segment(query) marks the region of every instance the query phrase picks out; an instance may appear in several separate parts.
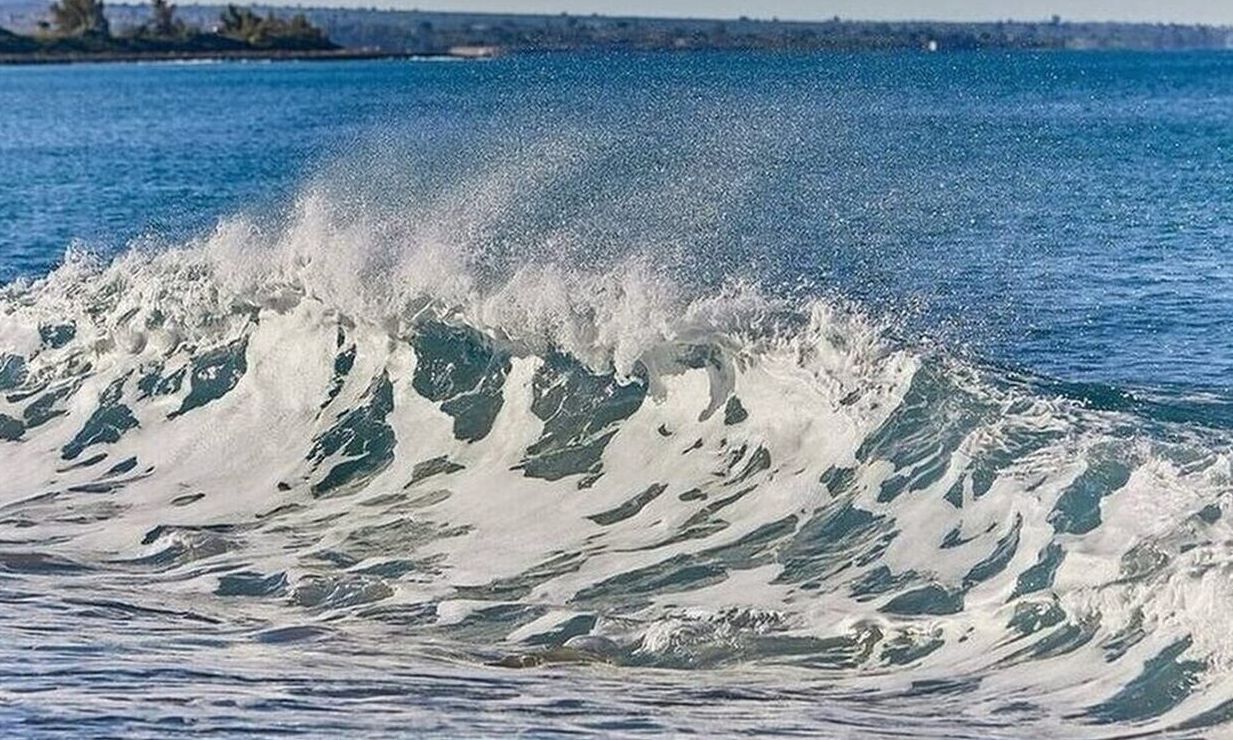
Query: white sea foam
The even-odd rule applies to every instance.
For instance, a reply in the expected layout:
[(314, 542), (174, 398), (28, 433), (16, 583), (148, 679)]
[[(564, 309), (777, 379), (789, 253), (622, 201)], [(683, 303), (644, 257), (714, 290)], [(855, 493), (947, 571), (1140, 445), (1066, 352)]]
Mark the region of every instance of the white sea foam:
[[(357, 214), (310, 193), (280, 227), (237, 218), (178, 250), (135, 249), (106, 264), (78, 252), (47, 277), (7, 288), (0, 300), (0, 351), (16, 369), (0, 407), (19, 438), (0, 443), (5, 542), (89, 568), (65, 593), (119, 593), (133, 605), (179, 605), (231, 623), (364, 625), (417, 614), (406, 640), (449, 640), (471, 651), (532, 651), (567, 642), (565, 628), (608, 637), (623, 651), (616, 663), (693, 668), (775, 665), (786, 672), (819, 671), (853, 690), (894, 691), (924, 681), (971, 680), (972, 706), (1042, 724), (1074, 712), (1093, 720), (1165, 729), (1213, 708), (1230, 685), (1228, 504), (1230, 475), (1227, 443), (1219, 433), (1169, 428), (1127, 413), (1087, 411), (1079, 401), (1043, 396), (1017, 381), (891, 341), (877, 324), (829, 301), (786, 302), (739, 283), (706, 294), (684, 288), (642, 256), (596, 270), (532, 259), (498, 276), (477, 266), (478, 256), (431, 228)], [(490, 208), (505, 200), (498, 182), (485, 197)]]

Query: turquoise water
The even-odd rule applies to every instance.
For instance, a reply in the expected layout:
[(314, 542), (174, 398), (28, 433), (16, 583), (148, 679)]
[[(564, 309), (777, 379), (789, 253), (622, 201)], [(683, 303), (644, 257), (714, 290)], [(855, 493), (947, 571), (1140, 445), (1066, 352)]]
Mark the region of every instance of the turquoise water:
[(479, 63), (427, 62), (95, 65), (0, 69), (0, 624), (1, 722), (23, 735), (240, 733), (788, 733), (1008, 737), (1049, 732), (1096, 738), (1143, 732), (1219, 734), (1233, 711), (1228, 505), (1233, 504), (1230, 392), (1233, 198), (1233, 56), (1225, 54), (530, 55)]

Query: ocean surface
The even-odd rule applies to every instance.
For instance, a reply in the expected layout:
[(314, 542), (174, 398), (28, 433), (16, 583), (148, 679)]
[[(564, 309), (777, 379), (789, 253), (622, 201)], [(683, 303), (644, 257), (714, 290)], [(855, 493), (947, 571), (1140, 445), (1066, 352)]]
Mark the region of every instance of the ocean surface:
[(0, 731), (14, 737), (665, 734), (861, 737), (1233, 737), (1233, 265), (1233, 53), (530, 55), (483, 62), (136, 64), (0, 68)]

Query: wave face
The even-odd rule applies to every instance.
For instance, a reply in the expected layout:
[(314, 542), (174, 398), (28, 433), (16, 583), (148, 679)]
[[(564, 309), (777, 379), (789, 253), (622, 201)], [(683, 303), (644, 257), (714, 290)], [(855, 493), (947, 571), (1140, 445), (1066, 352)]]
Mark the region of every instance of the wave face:
[[(209, 677), (292, 643), (289, 665), (322, 639), (369, 640), (361, 675), (381, 670), (394, 653), (431, 655), (451, 665), (597, 663), (633, 697), (653, 686), (730, 682), (728, 700), (810, 705), (812, 726), (999, 735), (1066, 725), (1070, 734), (1214, 728), (1233, 712), (1228, 438), (1224, 432), (1090, 399), (897, 342), (884, 327), (836, 301), (771, 299), (748, 285), (688, 291), (645, 258), (622, 258), (591, 272), (540, 259), (494, 273), (471, 253), (367, 219), (312, 192), (276, 227), (234, 218), (200, 241), (173, 250), (133, 250), (106, 264), (77, 253), (45, 278), (12, 284), (0, 293), (0, 558), (7, 600), (27, 624), (3, 650), (52, 649), (88, 674), (95, 661), (150, 671), (194, 696), (235, 699)], [(114, 708), (109, 696), (64, 678), (38, 675), (59, 685), (64, 723)], [(101, 655), (66, 634), (90, 635), (115, 646)], [(800, 690), (759, 693), (767, 682)], [(679, 720), (705, 727), (703, 711)], [(453, 730), (494, 731), (482, 722)]]

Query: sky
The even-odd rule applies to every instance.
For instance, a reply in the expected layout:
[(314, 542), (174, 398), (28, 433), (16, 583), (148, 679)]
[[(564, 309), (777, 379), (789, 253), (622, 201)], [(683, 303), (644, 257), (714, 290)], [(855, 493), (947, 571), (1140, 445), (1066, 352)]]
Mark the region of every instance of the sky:
[(953, 20), (1046, 19), (1055, 14), (1071, 20), (1106, 20), (1199, 23), (1233, 25), (1233, 0), (779, 0), (362, 0), (318, 1), (304, 4), (392, 7), (403, 9), (446, 10), (484, 12), (508, 12), (680, 16), (725, 18), (744, 15), (763, 18), (775, 16), (785, 19), (821, 19), (836, 16), (854, 19), (940, 19)]

